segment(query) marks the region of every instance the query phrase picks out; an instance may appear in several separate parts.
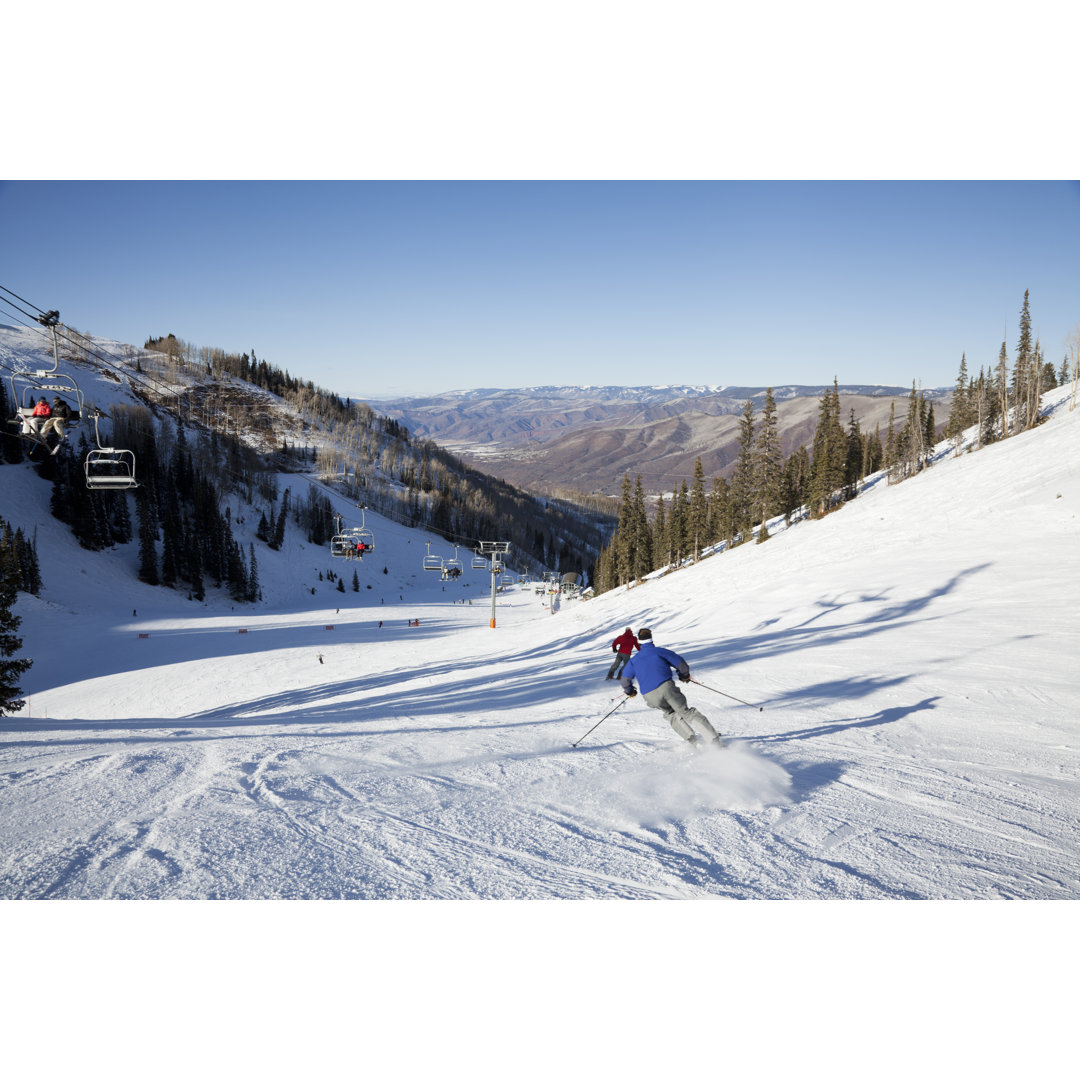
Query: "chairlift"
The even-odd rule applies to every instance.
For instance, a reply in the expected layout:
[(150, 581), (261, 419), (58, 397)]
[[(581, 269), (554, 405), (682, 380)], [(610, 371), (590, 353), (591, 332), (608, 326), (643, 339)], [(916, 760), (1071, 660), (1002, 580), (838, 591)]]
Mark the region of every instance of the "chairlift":
[(488, 561), (479, 551), (475, 551), (471, 561), (471, 568), (475, 570), (486, 570), (488, 567)]
[(54, 311), (38, 317), (38, 321), (51, 329), (53, 341), (53, 366), (47, 369), (14, 371), (8, 380), (12, 391), (11, 395), (16, 414), (7, 421), (20, 426), (16, 436), (48, 449), (46, 441), (39, 434), (40, 426), (32, 418), (36, 398), (50, 392), (63, 398), (68, 402), (71, 414), (65, 421), (65, 426), (77, 426), (85, 409), (84, 396), (72, 376), (59, 370), (58, 344), (56, 330), (59, 313)]
[(430, 542), (427, 542), (427, 554), (423, 559), (422, 566), (425, 571), (435, 571), (441, 573), (444, 567), (443, 559), (439, 556), (430, 554)]
[(139, 486), (135, 476), (135, 456), (131, 450), (102, 446), (98, 424), (101, 413), (97, 409), (93, 411), (96, 447), (89, 450), (84, 463), (84, 468), (87, 488), (92, 489), (125, 490), (135, 488)]
[(361, 526), (351, 531), (355, 533), (357, 542), (363, 542), (365, 551), (372, 551), (374, 548), (374, 536), (372, 530), (366, 526), (366, 507), (360, 506), (362, 517)]
[(345, 557), (349, 554), (350, 544), (350, 538), (345, 534), (339, 534), (332, 536), (330, 543), (330, 552), (333, 557)]
[[(345, 557), (350, 558), (363, 555), (370, 548), (360, 535), (358, 529), (351, 529), (334, 535), (331, 539), (331, 555), (337, 557)], [(358, 546), (361, 542), (365, 543), (363, 549)]]
[(448, 571), (452, 571), (456, 570), (460, 573), (463, 568), (462, 562), (458, 557), (458, 545), (454, 545), (454, 556), (451, 558), (444, 561), (444, 568)]

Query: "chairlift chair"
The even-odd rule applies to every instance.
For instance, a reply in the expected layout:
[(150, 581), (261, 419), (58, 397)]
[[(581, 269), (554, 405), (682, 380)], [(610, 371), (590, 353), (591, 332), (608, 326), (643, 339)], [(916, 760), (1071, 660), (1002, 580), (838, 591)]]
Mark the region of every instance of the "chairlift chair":
[(427, 542), (427, 547), (428, 553), (423, 559), (422, 565), (424, 570), (431, 571), (442, 572), (444, 565), (442, 557), (430, 554), (430, 542)]
[(361, 506), (362, 519), (361, 524), (358, 528), (351, 530), (355, 536), (354, 547), (356, 542), (363, 542), (365, 546), (365, 552), (374, 550), (374, 536), (372, 530), (366, 526), (366, 520), (365, 507)]
[(57, 312), (51, 312), (38, 317), (38, 321), (51, 329), (53, 341), (53, 366), (47, 369), (15, 371), (9, 378), (12, 399), (16, 409), (15, 415), (8, 421), (19, 425), (19, 431), (14, 434), (45, 447), (45, 441), (39, 437), (30, 420), (36, 397), (49, 393), (55, 394), (75, 403), (70, 416), (65, 422), (65, 426), (77, 426), (85, 409), (84, 396), (72, 375), (59, 371), (59, 359), (56, 326), (59, 317)]
[(462, 562), (458, 557), (458, 545), (454, 545), (454, 556), (451, 558), (444, 561), (444, 568), (448, 571), (456, 570), (460, 572), (463, 568)]
[(349, 549), (352, 543), (350, 537), (345, 534), (339, 534), (332, 536), (330, 543), (330, 552), (333, 557), (344, 557), (348, 555)]
[(101, 413), (95, 409), (93, 414), (94, 418), (96, 447), (89, 450), (84, 463), (84, 469), (87, 489), (125, 490), (139, 487), (135, 475), (135, 454), (130, 450), (102, 446), (99, 432), (98, 423)]
[(488, 560), (478, 551), (474, 553), (471, 562), (471, 568), (475, 570), (484, 570), (488, 568)]

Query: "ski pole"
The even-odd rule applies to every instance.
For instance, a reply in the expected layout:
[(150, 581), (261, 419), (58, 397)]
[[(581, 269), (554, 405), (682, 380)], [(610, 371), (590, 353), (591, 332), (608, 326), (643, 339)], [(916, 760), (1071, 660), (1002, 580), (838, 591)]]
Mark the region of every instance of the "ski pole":
[(598, 727), (619, 708), (629, 700), (629, 696), (624, 696), (623, 700), (610, 711), (576, 742), (571, 744), (572, 748), (577, 748), (584, 739)]
[(695, 678), (691, 677), (690, 681), (722, 696), (725, 696), (742, 704), (758, 708), (759, 711), (763, 711), (763, 706), (758, 706), (731, 695), (715, 689), (701, 682)]

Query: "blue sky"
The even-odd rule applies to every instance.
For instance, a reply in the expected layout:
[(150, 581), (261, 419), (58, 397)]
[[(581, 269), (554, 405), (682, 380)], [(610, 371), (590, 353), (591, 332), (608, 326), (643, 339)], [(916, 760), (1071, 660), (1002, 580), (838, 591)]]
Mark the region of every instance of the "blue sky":
[(1058, 366), (1080, 321), (1080, 185), (1074, 182), (428, 181), (297, 182), (21, 181), (0, 183), (0, 284), (85, 332), (135, 343), (171, 332), (191, 343), (247, 352), (344, 396), (374, 399), (482, 386), (687, 383), (769, 384), (826, 382), (949, 385), (965, 351), (970, 369), (995, 363), (1003, 337), (1012, 355), (1025, 288), (1046, 357)]

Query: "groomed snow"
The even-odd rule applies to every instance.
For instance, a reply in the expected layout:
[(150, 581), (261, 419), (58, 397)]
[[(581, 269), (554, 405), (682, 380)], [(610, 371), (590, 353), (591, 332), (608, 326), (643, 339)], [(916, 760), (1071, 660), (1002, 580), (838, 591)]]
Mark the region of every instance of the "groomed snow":
[[(1080, 416), (1051, 394), (1052, 419), (1035, 431), (934, 467), (897, 487), (878, 483), (841, 511), (634, 588), (551, 607), (528, 586), (500, 595), (492, 629), (488, 574), (468, 569), (453, 586), (419, 569), (427, 538), (369, 515), (377, 547), (358, 567), (305, 545), (294, 530), (281, 556), (256, 547), (265, 603), (241, 607), (215, 595), (204, 604), (135, 582), (136, 547), (89, 556), (47, 512), (48, 488), (25, 465), (0, 468), (3, 517), (35, 534), (45, 586), (40, 597), (19, 596), (29, 710), (0, 721), (0, 896), (6, 899), (964, 900), (1080, 898), (1080, 808), (1078, 774), (1080, 551)], [(377, 970), (407, 1000), (427, 979), (451, 998), (475, 959), (510, 951), (565, 994), (567, 1025), (594, 1007), (593, 1024), (630, 995), (643, 1016), (674, 1025), (665, 985), (625, 986), (601, 1004), (576, 989), (591, 963), (668, 963), (699, 975), (708, 957), (714, 1007), (745, 987), (780, 1023), (779, 1005), (813, 993), (814, 968), (848, 964), (854, 978), (917, 979), (931, 1010), (950, 1000), (940, 981), (1006, 940), (1015, 917), (998, 906), (888, 906), (900, 926), (927, 917), (950, 928), (936, 968), (907, 971), (895, 937), (864, 932), (850, 905), (823, 905), (797, 934), (775, 906), (478, 906), (447, 935), (429, 906), (272, 908), (308, 946), (350, 957), (349, 987), (388, 940), (409, 941), (410, 968), (381, 953)], [(692, 754), (640, 697), (623, 705), (575, 750), (570, 746), (622, 699), (605, 676), (615, 635), (643, 626), (687, 658), (697, 681), (686, 694), (725, 734), (724, 752)], [(213, 922), (242, 981), (262, 980), (278, 938), (248, 907), (213, 906)], [(1024, 909), (1024, 957), (1037, 964), (1056, 943), (1056, 906)], [(759, 971), (746, 935), (782, 949), (781, 968)], [(984, 1042), (960, 1055), (956, 1068), (1010, 1060)], [(174, 908), (154, 906), (135, 926), (159, 940)], [(994, 1025), (998, 999), (987, 993), (977, 1023)], [(316, 574), (344, 569), (345, 594)], [(740, 987), (724, 980), (725, 958), (744, 974)], [(635, 1059), (624, 1043), (598, 1063)], [(554, 941), (522, 930), (555, 925)], [(510, 1032), (524, 1033), (525, 1018), (511, 1011)], [(453, 1037), (428, 1010), (428, 1030)], [(1045, 1064), (1035, 1047), (1020, 1065)], [(165, 942), (165, 963), (184, 964)], [(559, 1060), (546, 1043), (537, 1061)]]

